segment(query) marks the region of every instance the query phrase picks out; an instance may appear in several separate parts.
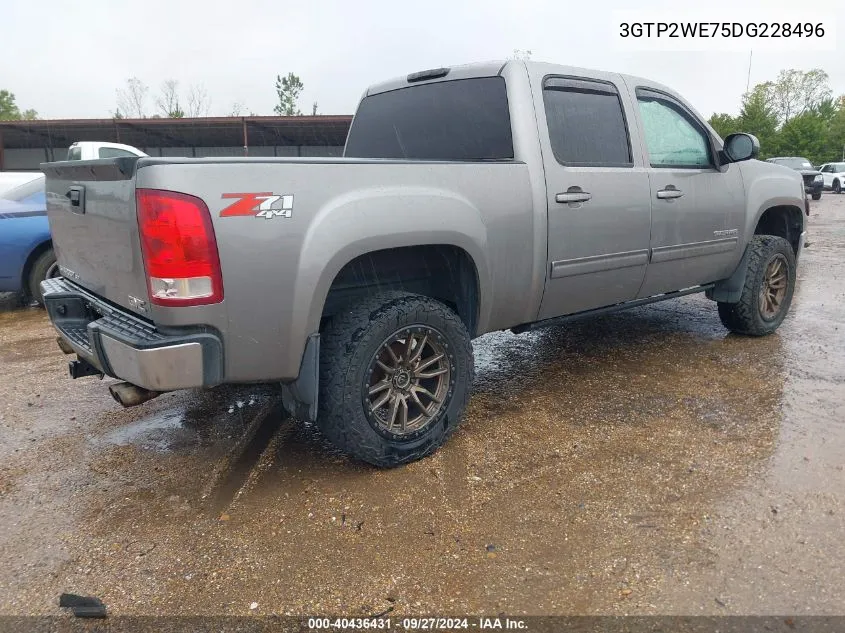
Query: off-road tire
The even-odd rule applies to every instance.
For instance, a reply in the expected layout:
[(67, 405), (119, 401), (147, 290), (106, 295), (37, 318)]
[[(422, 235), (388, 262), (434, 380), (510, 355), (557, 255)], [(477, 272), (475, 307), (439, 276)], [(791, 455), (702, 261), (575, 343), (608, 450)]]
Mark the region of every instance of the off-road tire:
[(36, 258), (30, 269), (26, 285), (27, 295), (29, 299), (37, 301), (38, 304), (43, 306), (43, 298), (40, 284), (47, 276), (56, 263), (55, 253), (52, 249), (48, 249)]
[[(321, 332), (320, 349), (320, 387), (317, 425), (323, 434), (338, 448), (353, 457), (380, 467), (393, 467), (415, 461), (432, 453), (445, 442), (458, 425), (469, 398), (474, 374), (474, 361), (470, 337), (463, 322), (450, 308), (438, 301), (425, 296), (401, 292), (384, 292), (367, 298), (334, 315)], [(433, 327), (440, 332), (451, 364), (452, 387), (436, 415), (422, 430), (408, 438), (389, 437), (377, 431), (368, 414), (362, 398), (362, 390), (371, 360), (387, 337), (405, 327), (415, 325)]]
[[(750, 251), (745, 282), (739, 302), (735, 303), (718, 302), (718, 314), (724, 326), (734, 333), (755, 336), (762, 336), (774, 332), (780, 325), (788, 312), (794, 291), (796, 277), (795, 254), (789, 242), (781, 237), (766, 235), (755, 235), (749, 246)], [(788, 268), (786, 293), (782, 301), (778, 312), (774, 318), (767, 320), (762, 315), (759, 304), (760, 295), (768, 263), (779, 254), (784, 255)]]
[(814, 201), (817, 201), (821, 199), (822, 195), (821, 193), (815, 193), (811, 196)]

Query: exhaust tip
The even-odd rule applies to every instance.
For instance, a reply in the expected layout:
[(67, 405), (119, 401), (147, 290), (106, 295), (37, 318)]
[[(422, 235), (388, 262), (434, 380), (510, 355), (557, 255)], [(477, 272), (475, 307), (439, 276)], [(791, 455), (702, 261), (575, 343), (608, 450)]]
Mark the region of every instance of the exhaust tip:
[(125, 408), (136, 406), (155, 398), (159, 396), (162, 392), (149, 390), (127, 382), (121, 382), (109, 386), (109, 392), (115, 400)]

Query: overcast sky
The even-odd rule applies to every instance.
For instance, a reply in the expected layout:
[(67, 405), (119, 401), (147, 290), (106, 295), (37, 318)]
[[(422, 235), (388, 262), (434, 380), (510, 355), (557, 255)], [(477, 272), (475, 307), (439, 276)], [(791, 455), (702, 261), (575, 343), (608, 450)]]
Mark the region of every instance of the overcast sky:
[[(310, 113), (312, 101), (318, 101), (320, 114), (352, 114), (363, 89), (371, 83), (422, 69), (490, 59), (505, 59), (516, 49), (531, 49), (533, 59), (635, 74), (665, 83), (680, 92), (706, 116), (715, 111), (737, 112), (748, 72), (749, 52), (620, 52), (612, 40), (612, 9), (700, 7), (714, 20), (730, 20), (740, 1), (691, 4), (645, 0), (639, 2), (542, 0), (465, 2), (460, 0), (409, 2), (381, 0), (322, 1), (254, 0), (225, 1), (162, 0), (1, 0), (0, 5), (0, 88), (14, 92), (20, 109), (35, 108), (41, 118), (109, 117), (116, 107), (116, 91), (128, 77), (136, 76), (149, 86), (148, 114), (155, 114), (154, 97), (164, 79), (177, 79), (185, 92), (190, 84), (203, 84), (211, 98), (211, 115), (228, 115), (235, 101), (257, 114), (273, 114), (275, 75), (292, 71), (299, 75), (306, 86), (299, 107)], [(835, 95), (845, 93), (845, 49), (839, 36), (837, 52), (754, 52), (750, 83), (774, 79), (780, 69), (821, 67), (828, 72)], [(759, 1), (760, 19), (765, 19), (765, 8), (778, 4), (804, 7), (807, 19), (814, 19), (832, 4)]]

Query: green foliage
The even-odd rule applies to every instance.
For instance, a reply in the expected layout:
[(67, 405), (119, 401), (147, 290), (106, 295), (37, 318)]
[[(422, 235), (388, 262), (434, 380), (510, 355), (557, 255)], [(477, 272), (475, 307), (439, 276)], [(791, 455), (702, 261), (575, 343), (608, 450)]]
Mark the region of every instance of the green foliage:
[(302, 113), (298, 108), (298, 100), (301, 93), (304, 88), (304, 85), (298, 76), (292, 73), (288, 73), (286, 77), (277, 76), (275, 87), (279, 102), (274, 108), (274, 112), (278, 115), (283, 116), (302, 115)]
[(826, 126), (819, 116), (811, 112), (806, 112), (792, 118), (782, 126), (778, 136), (778, 146), (780, 155), (800, 156), (806, 158), (816, 165), (825, 161), (824, 152)]
[(728, 135), (739, 130), (738, 126), (737, 119), (725, 113), (714, 114), (710, 118), (708, 122), (723, 139)]
[(828, 75), (819, 68), (805, 72), (793, 69), (780, 71), (777, 80), (758, 84), (749, 92), (744, 95), (740, 112), (736, 118), (724, 113), (712, 115), (709, 122), (722, 138), (731, 133), (744, 132), (754, 134), (761, 141), (761, 159), (777, 156), (802, 156), (816, 164), (840, 159), (845, 145), (845, 95), (833, 100), (828, 82)]
[(15, 95), (7, 90), (0, 90), (0, 120), (34, 120), (38, 118), (37, 112), (31, 108), (21, 112), (16, 103)]

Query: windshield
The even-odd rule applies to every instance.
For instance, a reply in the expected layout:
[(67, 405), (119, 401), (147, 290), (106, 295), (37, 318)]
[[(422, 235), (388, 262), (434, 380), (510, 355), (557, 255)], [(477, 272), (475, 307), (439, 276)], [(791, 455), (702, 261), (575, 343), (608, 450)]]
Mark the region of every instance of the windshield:
[(775, 159), (774, 163), (775, 162), (779, 164), (784, 165), (793, 169), (813, 169), (812, 165), (807, 159), (801, 158), (781, 158), (779, 159)]
[(369, 96), (363, 99), (353, 120), (344, 154), (349, 157), (463, 161), (512, 159), (514, 155), (505, 82), (500, 76), (448, 81), (409, 87)]
[(46, 201), (45, 190), (45, 177), (42, 175), (33, 180), (24, 184), (20, 185), (0, 194), (0, 199), (8, 200), (21, 203), (33, 204)]

